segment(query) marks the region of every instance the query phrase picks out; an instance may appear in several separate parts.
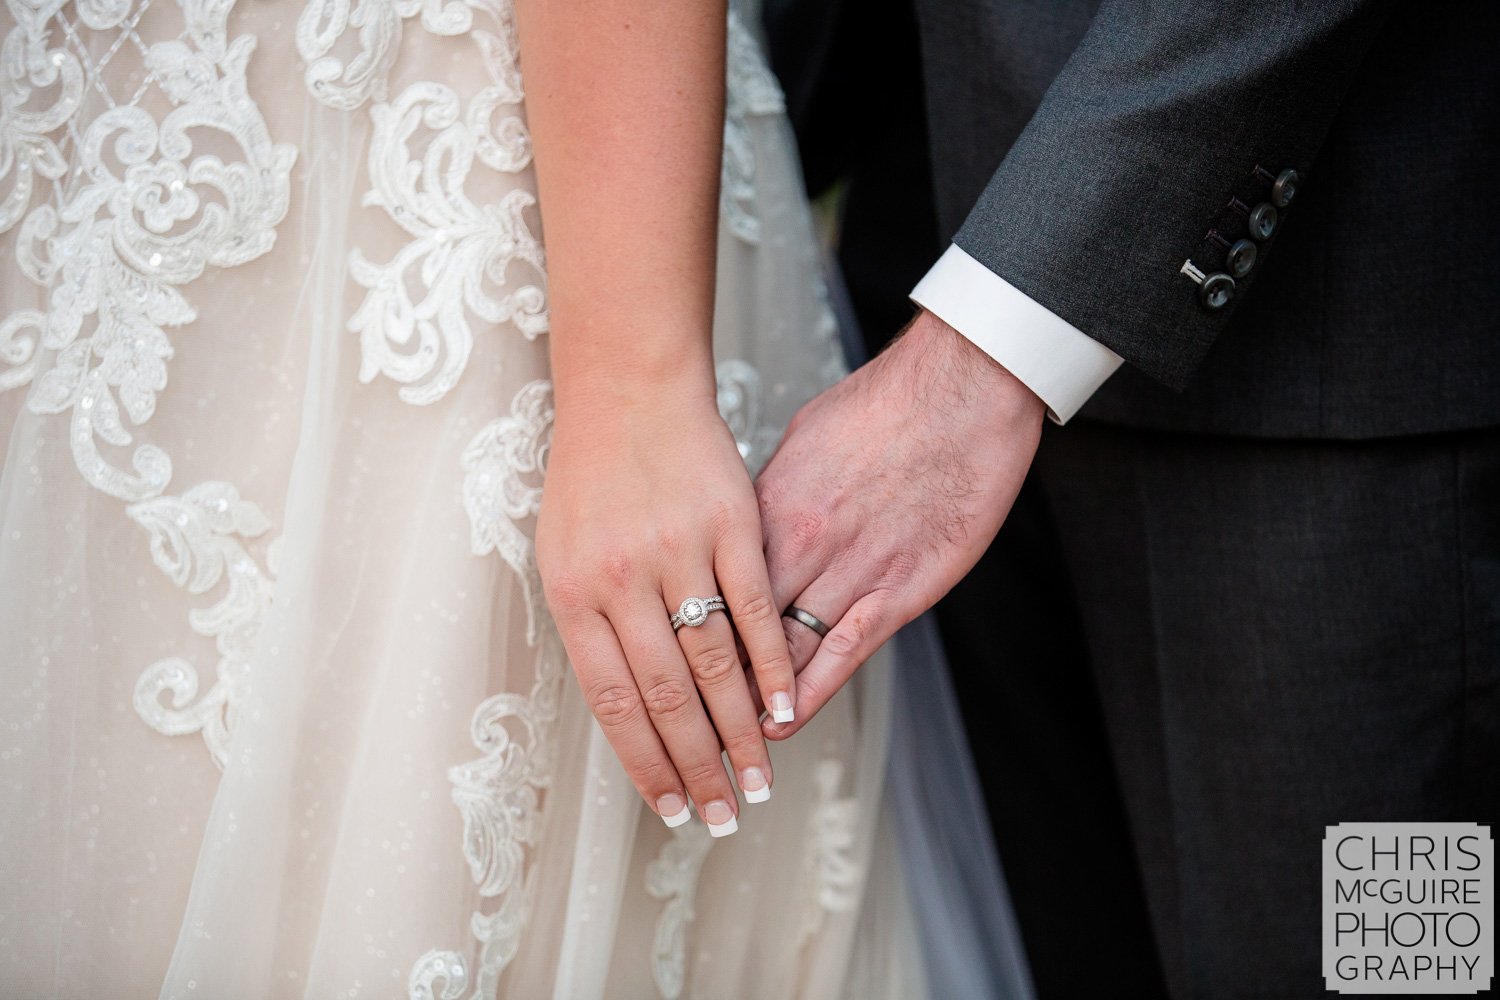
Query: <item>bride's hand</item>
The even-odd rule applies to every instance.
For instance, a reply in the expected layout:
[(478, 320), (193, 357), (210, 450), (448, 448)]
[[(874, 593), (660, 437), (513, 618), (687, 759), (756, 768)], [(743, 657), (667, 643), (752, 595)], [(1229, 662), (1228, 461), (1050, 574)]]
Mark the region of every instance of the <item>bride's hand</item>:
[[(538, 561), (548, 601), (588, 704), (640, 793), (671, 827), (688, 819), (686, 792), (716, 836), (731, 833), (737, 825), (737, 801), (721, 762), (720, 741), (750, 802), (768, 797), (772, 772), (757, 713), (733, 638), (737, 630), (753, 664), (757, 685), (778, 716), (788, 716), (795, 685), (788, 650), (766, 571), (757, 503), (750, 478), (708, 386), (651, 384), (648, 396), (617, 384), (576, 396), (568, 410), (559, 407), (536, 539)], [(712, 612), (701, 626), (673, 630), (669, 619), (685, 598), (723, 595), (730, 613)]]

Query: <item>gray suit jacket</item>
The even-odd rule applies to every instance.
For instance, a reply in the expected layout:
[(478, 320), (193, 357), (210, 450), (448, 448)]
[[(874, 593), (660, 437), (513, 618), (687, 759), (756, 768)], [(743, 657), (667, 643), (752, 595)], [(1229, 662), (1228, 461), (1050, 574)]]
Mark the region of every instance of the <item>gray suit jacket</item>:
[[(1362, 438), (1500, 425), (1500, 288), (1495, 255), (1500, 224), (1500, 5), (1491, 0), (1398, 3), (1373, 0), (918, 0), (939, 230), (991, 269), (1127, 361), (1084, 411), (1082, 416), (1163, 429), (1286, 437)], [(1289, 203), (1274, 181), (1295, 170), (1300, 180)], [(1261, 205), (1282, 203), (1272, 228)], [(1217, 278), (1207, 294), (1191, 274)]]

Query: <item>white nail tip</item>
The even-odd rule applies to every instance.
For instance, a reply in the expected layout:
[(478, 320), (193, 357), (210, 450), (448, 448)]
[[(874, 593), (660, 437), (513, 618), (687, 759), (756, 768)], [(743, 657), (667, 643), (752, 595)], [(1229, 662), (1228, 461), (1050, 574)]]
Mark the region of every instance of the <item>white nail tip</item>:
[(675, 815), (661, 817), (665, 825), (669, 828), (676, 828), (688, 822), (691, 817), (691, 813), (689, 807), (685, 806)]
[(771, 713), (772, 720), (777, 723), (789, 723), (794, 721), (794, 710), (791, 708), (773, 709)]
[(768, 801), (771, 796), (771, 789), (769, 785), (767, 785), (755, 790), (743, 790), (744, 797), (747, 803), (762, 803)]
[(726, 822), (717, 825), (713, 824), (707, 824), (710, 835), (715, 838), (721, 838), (732, 834), (737, 831), (737, 819), (732, 815)]

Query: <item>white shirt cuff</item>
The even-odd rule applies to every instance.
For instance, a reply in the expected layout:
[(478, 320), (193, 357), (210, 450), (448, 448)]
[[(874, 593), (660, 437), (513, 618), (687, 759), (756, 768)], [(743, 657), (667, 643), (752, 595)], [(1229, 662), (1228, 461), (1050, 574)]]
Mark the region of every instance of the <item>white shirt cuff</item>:
[(956, 245), (951, 245), (911, 292), (910, 298), (957, 330), (1032, 390), (1047, 405), (1050, 418), (1060, 424), (1066, 423), (1123, 362), (1121, 358), (995, 274)]

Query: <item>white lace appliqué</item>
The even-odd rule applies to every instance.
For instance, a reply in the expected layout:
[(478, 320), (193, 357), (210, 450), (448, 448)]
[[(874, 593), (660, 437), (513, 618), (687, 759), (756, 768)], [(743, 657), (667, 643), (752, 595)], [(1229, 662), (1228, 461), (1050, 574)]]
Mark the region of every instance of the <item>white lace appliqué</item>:
[(676, 1000), (681, 996), (686, 980), (687, 931), (695, 916), (693, 904), (702, 867), (714, 842), (705, 825), (690, 823), (674, 830), (658, 856), (647, 866), (645, 877), (647, 891), (655, 898), (667, 901), (655, 925), (651, 955), (653, 976), (663, 999)]
[[(153, 561), (176, 582), (193, 594), (203, 594), (223, 583), (223, 595), (212, 606), (192, 611), (188, 617), (195, 632), (215, 638), (220, 657), (213, 685), (194, 703), (199, 687), (199, 674), (188, 661), (174, 657), (155, 662), (139, 677), (134, 694), (135, 709), (148, 724), (163, 734), (176, 735), (200, 731), (217, 765), (224, 766), (237, 698), (244, 688), (256, 637), (273, 594), (273, 580), (247, 553), (240, 539), (258, 538), (269, 529), (269, 521), (256, 505), (240, 498), (236, 488), (225, 482), (208, 482), (188, 490), (182, 497), (164, 496), (134, 504), (126, 510), (130, 517), (150, 531)], [(273, 544), (267, 563), (274, 568), (276, 548)], [(160, 700), (164, 692), (172, 694), (170, 708)]]
[[(470, 994), (477, 999), (497, 995), (499, 975), (515, 956), (530, 908), (531, 889), (525, 866), (526, 851), (535, 845), (540, 830), (541, 795), (552, 779), (553, 735), (567, 659), (547, 611), (537, 573), (531, 532), (523, 529), (537, 515), (554, 411), (550, 382), (540, 380), (525, 385), (513, 400), (511, 414), (489, 423), (462, 453), (464, 503), (471, 522), (471, 550), (479, 556), (497, 553), (522, 580), (528, 618), (528, 642), (535, 651), (535, 675), (529, 695), (501, 692), (484, 699), (475, 711), (470, 731), (481, 757), (449, 769), (453, 799), (464, 819), (464, 853), (481, 898), (496, 901), (492, 909), (473, 913), (470, 928), (480, 946)], [(409, 979), (409, 995), (415, 1000), (462, 997), (470, 985), (469, 959), (455, 950), (432, 950), (416, 962)]]
[[(390, 260), (376, 264), (357, 249), (350, 254), (350, 275), (367, 293), (348, 324), (360, 337), (362, 382), (384, 376), (400, 384), (400, 398), (416, 405), (440, 400), (462, 376), (473, 347), (472, 323), (511, 324), (530, 339), (547, 330), (543, 250), (523, 214), (536, 203), (527, 172), (531, 162), (531, 140), (520, 111), (523, 98), (512, 7), (508, 0), (467, 0), (463, 2), (361, 0), (351, 16), (348, 0), (311, 0), (299, 24), (298, 43), (309, 64), (308, 79), (313, 95), (334, 107), (353, 109), (369, 98), (373, 131), (368, 153), (370, 188), (362, 203), (382, 208), (408, 239)], [(435, 34), (467, 36), (488, 82), (467, 99), (446, 84), (424, 80), (410, 84), (393, 101), (385, 102), (386, 71), (398, 48), (403, 20), (420, 12), (422, 26)], [(475, 165), (510, 177), (507, 192), (492, 201), (470, 195)], [(330, 54), (348, 23), (360, 24), (360, 53), (344, 62)]]
[(817, 804), (809, 816), (805, 836), (804, 883), (810, 890), (804, 906), (800, 937), (805, 941), (820, 931), (827, 913), (851, 911), (858, 903), (864, 875), (861, 864), (853, 857), (858, 829), (858, 803), (855, 798), (838, 796), (844, 770), (843, 761), (828, 757), (818, 763), (813, 775), (817, 791)]
[(749, 121), (750, 117), (778, 114), (784, 111), (784, 96), (774, 75), (766, 64), (754, 37), (733, 7), (729, 10), (726, 55), (727, 77), (723, 158), (721, 172), (721, 217), (736, 237), (754, 245), (760, 241), (761, 227), (755, 212), (755, 156)]
[[(181, 0), (181, 34), (150, 44), (137, 30), (150, 0), (79, 0), (75, 3), (7, 1), (15, 22), (0, 52), (0, 180), (11, 185), (0, 208), (0, 231), (18, 226), (16, 264), (29, 279), (49, 291), (46, 312), (19, 310), (0, 323), (0, 390), (35, 382), (26, 406), (36, 414), (69, 414), (69, 441), (76, 466), (89, 485), (131, 504), (126, 513), (149, 530), (155, 565), (193, 595), (224, 585), (219, 600), (188, 615), (195, 632), (215, 639), (221, 657), (215, 682), (198, 700), (199, 676), (187, 661), (173, 657), (149, 666), (137, 683), (135, 705), (145, 721), (163, 734), (202, 733), (214, 759), (223, 764), (237, 690), (272, 584), (243, 546), (270, 527), (263, 513), (227, 483), (209, 480), (177, 496), (167, 495), (173, 462), (161, 447), (141, 442), (130, 457), (129, 470), (105, 455), (100, 444), (126, 449), (153, 414), (174, 351), (166, 330), (191, 325), (197, 312), (180, 290), (210, 267), (232, 268), (267, 253), (288, 207), (294, 147), (272, 142), (265, 122), (246, 89), (246, 70), (256, 39), (226, 34), (232, 0)], [(131, 94), (111, 94), (104, 80), (104, 67), (125, 43), (143, 53), (145, 77)], [(104, 109), (87, 121), (80, 112), (86, 94), (100, 95)], [(170, 108), (158, 120), (145, 110), (147, 95)], [(114, 46), (90, 45), (95, 33), (113, 34)], [(47, 179), (50, 200), (40, 201), (38, 179)]]
[(727, 359), (716, 364), (717, 404), (721, 415), (734, 435), (740, 454), (754, 476), (770, 457), (779, 442), (779, 430), (764, 421), (764, 399), (761, 378), (755, 367), (739, 359)]

